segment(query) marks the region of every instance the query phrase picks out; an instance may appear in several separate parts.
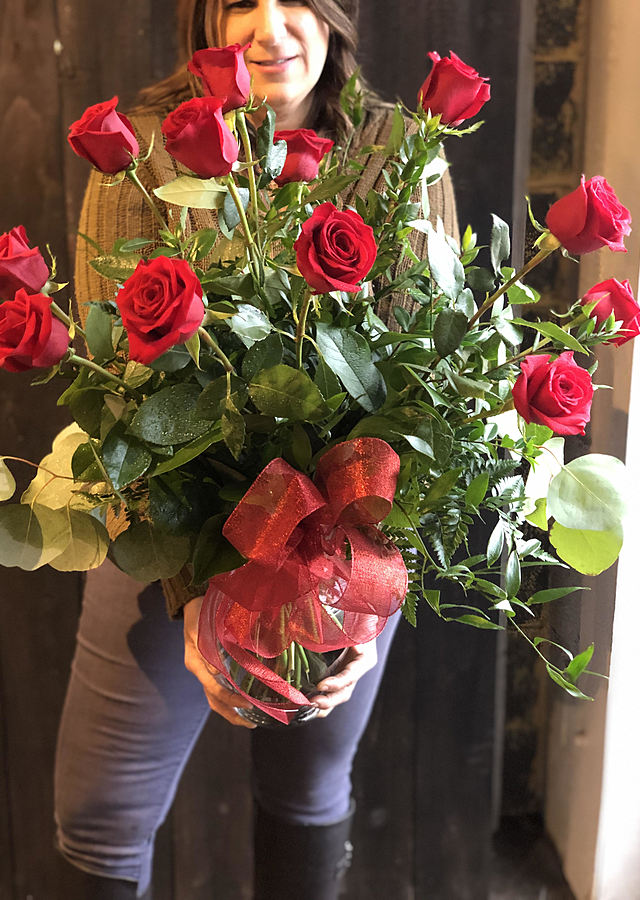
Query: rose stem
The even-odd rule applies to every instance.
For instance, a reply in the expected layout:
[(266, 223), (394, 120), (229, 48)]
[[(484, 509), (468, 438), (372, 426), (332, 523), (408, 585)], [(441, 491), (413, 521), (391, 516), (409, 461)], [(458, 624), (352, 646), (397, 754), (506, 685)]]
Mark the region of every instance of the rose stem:
[(493, 294), (487, 299), (473, 317), (469, 321), (468, 328), (471, 328), (475, 323), (506, 291), (538, 265), (549, 255), (561, 246), (560, 242), (550, 233), (545, 238), (545, 243), (534, 257), (530, 260), (504, 284)]
[(86, 339), (85, 331), (78, 325), (74, 322), (71, 319), (54, 301), (51, 301), (51, 311), (55, 314), (57, 318), (70, 328), (74, 328), (80, 335)]
[(88, 368), (100, 374), (105, 378), (117, 384), (121, 387), (130, 392), (132, 391), (127, 384), (121, 379), (93, 361), (79, 356), (75, 354), (72, 354), (67, 361), (74, 364)]
[(246, 215), (242, 202), (232, 175), (228, 175), (226, 180), (229, 188), (229, 191), (236, 206), (245, 237), (249, 253), (255, 280), (259, 282), (259, 274), (260, 268), (257, 249)]
[(217, 343), (204, 327), (201, 326), (198, 331), (201, 338), (219, 359), (227, 373), (234, 373), (235, 369), (228, 358), (221, 349)]
[(296, 356), (298, 368), (302, 368), (303, 360), (303, 343), (308, 313), (312, 296), (312, 291), (310, 287), (306, 293), (301, 306), (296, 332)]
[(244, 149), (245, 157), (245, 161), (248, 167), (248, 175), (251, 203), (254, 215), (256, 232), (256, 236), (260, 239), (260, 225), (257, 188), (251, 142), (250, 140), (244, 111), (238, 111), (236, 115), (236, 120)]
[[(536, 344), (535, 348), (528, 348), (507, 360), (503, 363), (488, 370), (482, 375), (487, 375), (514, 363), (518, 362), (522, 359), (537, 352), (539, 348), (544, 346), (550, 343), (552, 339), (548, 337), (544, 337)], [(579, 324), (584, 317), (583, 315), (579, 315), (570, 322), (563, 326), (562, 330), (569, 333), (574, 324)]]
[(139, 179), (136, 172), (132, 170), (127, 170), (126, 175), (129, 179), (136, 187), (140, 191), (156, 220), (162, 229), (169, 231), (168, 225), (160, 212), (153, 199)]

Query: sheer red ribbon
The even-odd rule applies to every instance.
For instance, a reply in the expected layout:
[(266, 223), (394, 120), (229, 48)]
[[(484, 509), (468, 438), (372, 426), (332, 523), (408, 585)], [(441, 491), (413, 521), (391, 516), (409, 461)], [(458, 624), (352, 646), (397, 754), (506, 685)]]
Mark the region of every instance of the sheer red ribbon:
[[(241, 567), (212, 578), (200, 614), (198, 646), (205, 659), (220, 670), (238, 692), (279, 721), (289, 722), (299, 707), (308, 704), (308, 698), (255, 657), (275, 658), (294, 641), (318, 653), (372, 641), (382, 630), (388, 618), (400, 608), (407, 590), (407, 573), (400, 551), (375, 525), (384, 519), (392, 507), (399, 467), (399, 457), (387, 443), (377, 438), (358, 438), (337, 445), (320, 458), (313, 481), (278, 457), (263, 469), (226, 522), (222, 533), (249, 561)], [(289, 702), (268, 703), (249, 697), (232, 679), (220, 655), (217, 641), (242, 668)]]

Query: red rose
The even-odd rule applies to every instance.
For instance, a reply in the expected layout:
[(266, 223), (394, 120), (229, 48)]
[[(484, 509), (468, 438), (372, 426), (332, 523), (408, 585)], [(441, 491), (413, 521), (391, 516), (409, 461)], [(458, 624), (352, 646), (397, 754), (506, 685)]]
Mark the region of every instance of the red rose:
[(354, 292), (359, 290), (359, 283), (367, 275), (376, 259), (377, 249), (372, 230), (357, 213), (349, 210), (340, 211), (329, 201), (317, 207), (311, 217), (303, 224), (301, 233), (294, 245), (299, 270), (310, 286), (317, 292), (343, 291)]
[(47, 368), (59, 362), (66, 354), (69, 344), (69, 335), (66, 326), (51, 314), (51, 298), (41, 294), (29, 294), (22, 288), (17, 291), (13, 300), (6, 301), (0, 305), (0, 367), (12, 372), (20, 372), (35, 368)]
[(550, 208), (546, 217), (546, 224), (551, 232), (569, 252), (578, 255), (597, 250), (606, 245), (612, 250), (626, 252), (623, 237), (631, 233), (631, 217), (629, 212), (619, 201), (613, 189), (603, 176), (596, 176), (586, 181), (583, 174), (579, 188), (557, 201)]
[(33, 293), (38, 292), (49, 279), (49, 269), (37, 247), (31, 249), (25, 230), (23, 226), (18, 226), (0, 236), (0, 298), (11, 299), (20, 288), (24, 288)]
[(194, 335), (202, 323), (204, 315), (202, 287), (197, 277), (186, 261), (160, 256), (148, 262), (141, 261), (115, 298), (129, 337), (129, 357), (146, 365), (152, 362), (173, 346), (185, 342)]
[(596, 305), (589, 314), (599, 325), (606, 321), (612, 313), (616, 321), (622, 323), (621, 331), (607, 343), (619, 346), (634, 338), (640, 334), (640, 307), (633, 294), (629, 280), (621, 282), (614, 278), (610, 278), (590, 288), (580, 300), (583, 305), (598, 301)]
[(425, 110), (434, 115), (440, 114), (442, 123), (451, 126), (457, 126), (466, 120), (476, 115), (484, 104), (490, 99), (490, 86), (487, 78), (480, 76), (477, 71), (465, 63), (451, 50), (449, 59), (440, 57), (435, 51), (428, 54), (434, 64), (419, 92), (419, 101)]
[(139, 155), (139, 145), (130, 121), (116, 110), (119, 97), (115, 96), (111, 100), (88, 107), (80, 118), (70, 126), (68, 140), (73, 150), (81, 157), (88, 160), (93, 166), (104, 173), (115, 174), (129, 167), (133, 159)]
[(564, 351), (553, 362), (550, 355), (529, 355), (521, 363), (521, 373), (512, 390), (515, 408), (526, 422), (547, 426), (558, 434), (583, 434), (585, 424), (589, 421), (591, 405), (594, 391), (590, 374), (573, 361), (573, 351)]
[(175, 158), (196, 174), (203, 178), (217, 177), (229, 174), (238, 157), (238, 143), (223, 118), (222, 100), (212, 97), (197, 97), (183, 103), (163, 121), (162, 131), (166, 138), (166, 149)]
[(223, 113), (245, 106), (251, 91), (251, 78), (244, 59), (244, 53), (251, 45), (234, 44), (221, 48), (209, 48), (197, 51), (189, 62), (188, 69), (201, 80), (205, 95), (216, 97), (223, 101)]
[(308, 182), (313, 180), (318, 176), (319, 164), (325, 155), (330, 152), (334, 144), (332, 140), (320, 138), (315, 131), (310, 129), (287, 130), (276, 131), (274, 135), (274, 144), (283, 139), (287, 144), (287, 155), (284, 167), (281, 174), (273, 180), (280, 186), (290, 182)]

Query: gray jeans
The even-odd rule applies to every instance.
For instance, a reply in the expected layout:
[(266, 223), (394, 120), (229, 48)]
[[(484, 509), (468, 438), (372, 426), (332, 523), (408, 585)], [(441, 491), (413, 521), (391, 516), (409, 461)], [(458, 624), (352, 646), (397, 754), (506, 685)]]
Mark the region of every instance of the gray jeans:
[[(138, 882), (138, 894), (145, 892), (150, 880), (154, 838), (171, 805), (181, 773), (210, 711), (198, 680), (183, 667), (182, 623), (168, 620), (159, 584), (142, 587), (108, 562), (98, 570), (88, 573), (73, 665), (59, 732), (55, 776), (56, 825), (59, 848), (73, 864), (91, 873)], [(334, 709), (329, 717), (292, 729), (257, 729), (252, 732), (252, 788), (257, 802), (270, 813), (298, 824), (327, 824), (345, 817), (350, 805), (352, 761), (373, 705), (399, 615), (395, 615), (378, 639), (378, 664), (359, 681), (349, 702)]]

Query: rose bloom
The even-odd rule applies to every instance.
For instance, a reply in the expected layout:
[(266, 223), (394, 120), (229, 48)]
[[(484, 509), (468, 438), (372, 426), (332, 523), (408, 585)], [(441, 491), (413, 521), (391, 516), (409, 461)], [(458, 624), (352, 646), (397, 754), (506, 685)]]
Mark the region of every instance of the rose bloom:
[(592, 287), (580, 300), (583, 305), (598, 301), (590, 313), (590, 317), (594, 318), (600, 326), (613, 314), (615, 320), (622, 323), (621, 329), (617, 335), (606, 342), (619, 346), (634, 338), (640, 334), (640, 307), (633, 294), (629, 279), (621, 282), (614, 278), (610, 278)]
[(68, 328), (51, 313), (51, 298), (38, 293), (30, 294), (22, 288), (16, 292), (14, 299), (0, 304), (0, 367), (12, 372), (21, 372), (36, 368), (46, 368), (57, 364), (66, 355), (69, 344)]
[(283, 139), (287, 145), (287, 157), (281, 174), (273, 180), (280, 186), (290, 182), (308, 182), (314, 180), (318, 175), (319, 165), (326, 154), (330, 152), (335, 143), (331, 140), (320, 138), (313, 129), (295, 129), (289, 130), (276, 131), (274, 135), (274, 144)]
[(248, 43), (243, 46), (234, 44), (221, 48), (209, 48), (197, 51), (188, 64), (188, 69), (201, 80), (205, 95), (215, 97), (223, 101), (222, 113), (245, 106), (251, 91), (251, 78), (244, 59), (244, 52), (252, 45)]
[(309, 285), (317, 292), (343, 291), (354, 292), (359, 290), (359, 282), (364, 279), (374, 264), (377, 254), (377, 248), (372, 230), (357, 213), (349, 210), (340, 211), (329, 201), (317, 207), (311, 217), (303, 224), (300, 235), (294, 245), (299, 270)]
[(115, 96), (111, 100), (88, 107), (80, 119), (70, 126), (68, 140), (75, 153), (81, 157), (86, 159), (96, 168), (106, 174), (115, 174), (129, 167), (133, 159), (139, 155), (139, 145), (130, 121), (116, 110), (119, 97)]
[(440, 57), (436, 51), (428, 53), (434, 65), (419, 91), (419, 99), (424, 109), (434, 115), (440, 114), (442, 123), (451, 126), (457, 126), (478, 113), (481, 108), (490, 98), (490, 86), (487, 78), (479, 75), (477, 71), (465, 63), (451, 50), (449, 59)]
[(129, 354), (131, 359), (146, 364), (151, 363), (169, 349), (188, 340), (195, 334), (202, 323), (204, 315), (202, 287), (197, 277), (186, 261), (160, 256), (148, 262), (141, 261), (115, 298), (129, 337)]
[(560, 435), (584, 434), (584, 426), (589, 421), (591, 405), (594, 392), (590, 374), (573, 361), (573, 351), (564, 351), (553, 361), (550, 355), (529, 355), (521, 363), (521, 373), (512, 390), (516, 410), (527, 422), (547, 426)]
[(166, 149), (176, 159), (200, 177), (206, 178), (223, 176), (229, 174), (238, 158), (238, 143), (223, 118), (222, 100), (212, 97), (197, 97), (183, 103), (167, 116), (162, 125), (162, 131), (166, 139)]
[(596, 176), (586, 181), (583, 174), (579, 187), (553, 204), (547, 213), (546, 223), (552, 234), (556, 237), (569, 253), (579, 255), (597, 250), (606, 245), (612, 250), (626, 252), (623, 238), (631, 232), (631, 217), (629, 211), (619, 201), (613, 189), (603, 176)]
[(49, 270), (38, 248), (31, 248), (25, 230), (23, 226), (17, 226), (0, 236), (0, 298), (9, 299), (13, 298), (17, 290), (24, 288), (30, 292), (34, 293), (39, 291), (47, 281), (49, 277)]

